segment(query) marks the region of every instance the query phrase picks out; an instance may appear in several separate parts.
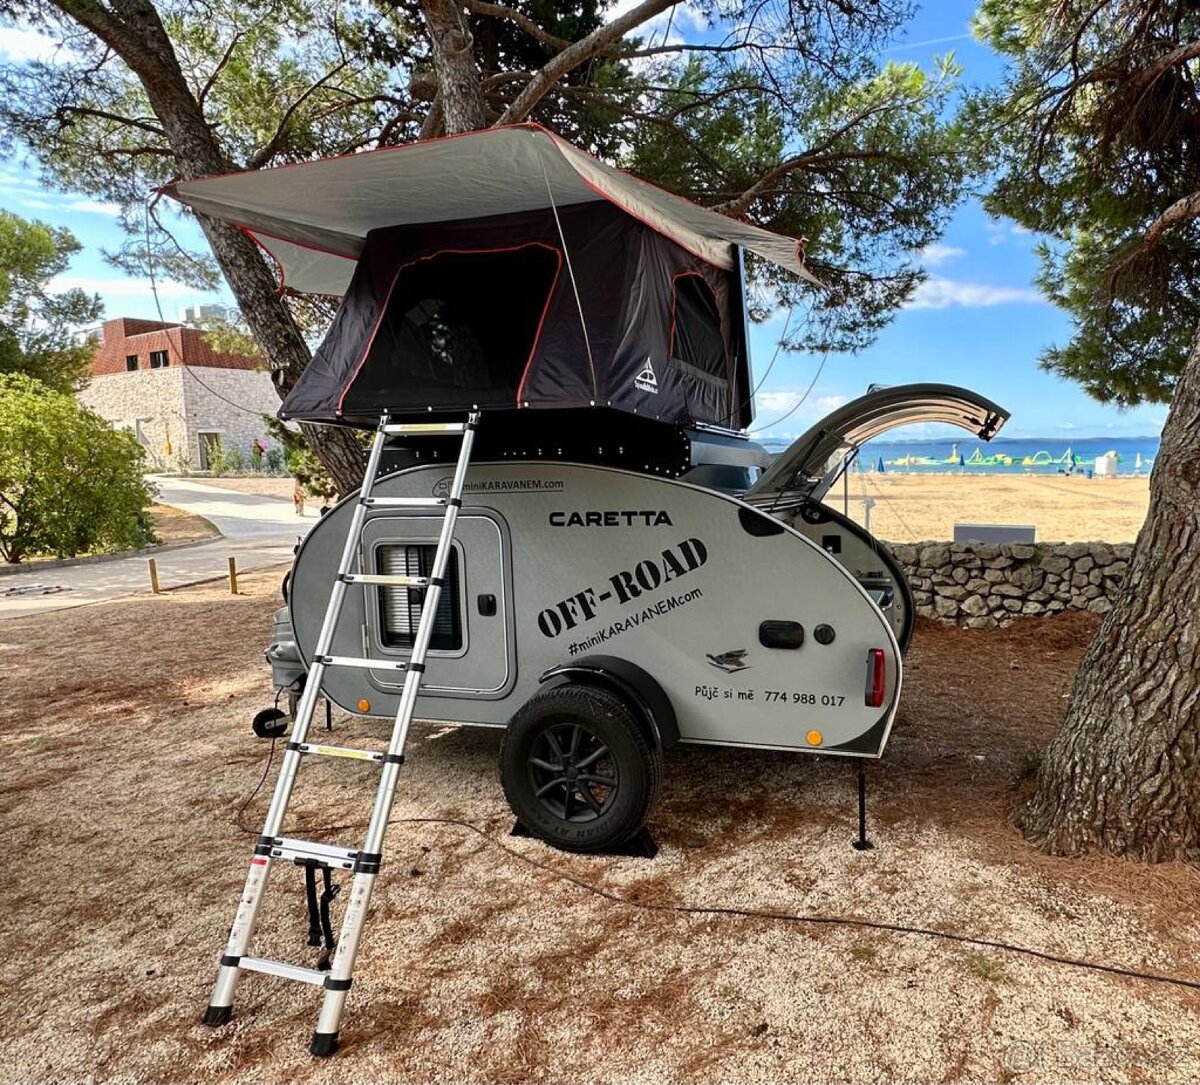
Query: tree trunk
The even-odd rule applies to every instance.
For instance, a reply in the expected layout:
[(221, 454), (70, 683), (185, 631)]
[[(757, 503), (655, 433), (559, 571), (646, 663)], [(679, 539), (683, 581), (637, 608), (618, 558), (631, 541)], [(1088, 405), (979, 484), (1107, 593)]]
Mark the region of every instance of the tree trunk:
[(481, 129), (487, 126), (486, 108), (479, 70), (472, 49), (472, 38), (464, 18), (464, 8), (453, 0), (421, 0), (432, 48), (435, 69), (438, 79), (437, 105), (441, 112), (444, 130), (448, 135)]
[(1048, 749), (1038, 777), (1036, 794), (1014, 815), (1017, 826), (1045, 851), (1070, 856), (1098, 848), (1145, 861), (1193, 860), (1200, 856), (1200, 393), (1200, 391), (1200, 333), (1175, 391), (1152, 476), (1149, 515), (1140, 532), (1119, 597), (1083, 658), (1073, 689), (1066, 718)]
[[(139, 79), (168, 140), (182, 179), (229, 171), (234, 167), (222, 150), (180, 68), (174, 49), (156, 8), (149, 0), (112, 0), (110, 11), (88, 0), (54, 0), (60, 9), (91, 31), (117, 53)], [(310, 360), (310, 352), (276, 286), (273, 276), (257, 246), (234, 226), (199, 216), (202, 228), (242, 314), (269, 361), (279, 395), (286, 394)], [(336, 427), (304, 427), (305, 437), (342, 493), (349, 493), (361, 484), (364, 457), (353, 434)]]

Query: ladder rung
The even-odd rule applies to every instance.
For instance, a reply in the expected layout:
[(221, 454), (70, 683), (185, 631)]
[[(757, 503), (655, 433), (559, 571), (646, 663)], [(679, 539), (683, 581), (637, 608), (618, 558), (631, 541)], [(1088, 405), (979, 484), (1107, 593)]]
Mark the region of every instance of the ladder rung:
[(434, 508), (445, 507), (447, 499), (439, 497), (368, 497), (359, 499), (364, 506), (374, 508)]
[(307, 743), (299, 743), (300, 751), (305, 754), (312, 754), (350, 759), (370, 761), (381, 764), (384, 760), (384, 754), (380, 752), (337, 746)]
[(324, 986), (328, 972), (268, 959), (249, 957), (242, 957), (239, 963), (239, 967), (246, 970), (273, 975), (292, 980), (319, 986)]
[(342, 667), (371, 670), (389, 670), (402, 672), (408, 670), (408, 662), (343, 656), (314, 656), (314, 662), (327, 666)]
[(382, 431), (388, 435), (426, 435), (461, 434), (466, 432), (466, 423), (427, 423), (387, 424), (381, 427)]
[(348, 849), (338, 846), (302, 840), (297, 838), (275, 837), (271, 849), (271, 857), (289, 860), (311, 860), (327, 865), (349, 869), (353, 867), (359, 853), (358, 849)]
[(342, 580), (347, 583), (355, 583), (373, 585), (382, 585), (412, 588), (427, 588), (430, 584), (430, 578), (426, 577), (388, 574), (374, 574), (346, 573), (341, 575)]

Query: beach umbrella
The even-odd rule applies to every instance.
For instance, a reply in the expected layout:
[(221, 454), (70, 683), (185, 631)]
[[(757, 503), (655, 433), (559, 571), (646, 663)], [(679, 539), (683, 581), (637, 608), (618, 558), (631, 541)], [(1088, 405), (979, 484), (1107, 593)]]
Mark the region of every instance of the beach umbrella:
[(875, 467), (874, 469), (876, 473), (885, 473), (886, 470), (884, 461), (882, 456), (879, 456), (876, 461)]

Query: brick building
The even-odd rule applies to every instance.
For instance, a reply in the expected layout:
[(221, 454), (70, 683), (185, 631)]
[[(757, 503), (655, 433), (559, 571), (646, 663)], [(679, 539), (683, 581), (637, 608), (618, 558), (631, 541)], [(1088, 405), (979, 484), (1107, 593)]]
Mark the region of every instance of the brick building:
[(217, 438), (225, 449), (239, 449), (247, 459), (255, 442), (273, 447), (261, 415), (275, 413), (280, 402), (260, 359), (211, 350), (199, 328), (135, 318), (115, 318), (103, 324), (89, 369), (91, 378), (78, 397), (83, 404), (113, 424), (133, 432), (146, 451), (149, 463), (155, 470), (208, 469), (210, 444)]

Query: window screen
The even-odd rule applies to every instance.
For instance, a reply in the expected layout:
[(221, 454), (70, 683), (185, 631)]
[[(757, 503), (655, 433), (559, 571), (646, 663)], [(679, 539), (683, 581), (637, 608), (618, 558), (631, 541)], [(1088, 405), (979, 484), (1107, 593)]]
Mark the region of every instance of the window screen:
[[(425, 591), (399, 587), (381, 587), (379, 591), (382, 620), (381, 641), (387, 647), (411, 649), (424, 604)], [(458, 651), (463, 645), (458, 552), (452, 549), (445, 584), (441, 590), (430, 647), (434, 651)], [(380, 547), (377, 553), (379, 572), (387, 575), (430, 576), (437, 546), (431, 545), (393, 545)]]
[(724, 378), (726, 374), (726, 354), (717, 302), (711, 287), (700, 274), (683, 274), (674, 278), (674, 288), (670, 355), (710, 375)]
[(533, 349), (545, 306), (558, 272), (559, 253), (537, 244), (513, 250), (472, 253), (443, 253), (401, 269), (366, 360), (344, 400), (346, 409), (381, 409), (408, 406), (513, 406), (523, 372)]

